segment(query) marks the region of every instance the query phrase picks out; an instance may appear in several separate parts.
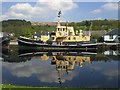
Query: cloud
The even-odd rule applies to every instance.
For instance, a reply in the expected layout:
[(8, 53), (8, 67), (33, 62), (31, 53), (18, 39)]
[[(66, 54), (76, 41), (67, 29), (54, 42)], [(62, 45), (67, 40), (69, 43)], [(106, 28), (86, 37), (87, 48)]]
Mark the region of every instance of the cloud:
[(97, 14), (102, 12), (101, 9), (98, 9), (91, 11), (91, 13)]
[(109, 69), (109, 65), (107, 69), (106, 67), (106, 69), (102, 67), (99, 65), (100, 66), (94, 65), (93, 69), (96, 71), (102, 72), (100, 73), (104, 75), (108, 78), (106, 79), (109, 80), (109, 81), (119, 77), (120, 76), (120, 72), (119, 74), (118, 69), (115, 69), (118, 67), (110, 68)]
[(103, 18), (101, 17), (97, 17), (99, 18), (95, 18), (94, 20), (103, 20)]
[(20, 3), (22, 4), (19, 3), (10, 7), (10, 11), (13, 11), (17, 13), (28, 13), (28, 14), (32, 12), (34, 8), (28, 3)]
[(112, 2), (113, 3), (109, 2), (103, 5), (98, 9), (96, 9), (92, 11), (91, 12), (91, 13), (96, 14), (97, 14), (108, 11), (113, 11), (118, 10), (118, 3)]
[[(50, 60), (46, 61), (35, 60), (34, 56), (31, 61), (26, 62), (22, 63), (15, 63), (9, 64), (11, 63), (7, 64), (3, 63), (2, 66), (3, 64), (3, 68), (5, 68), (9, 70), (13, 76), (15, 76), (21, 78), (19, 77), (29, 78), (33, 76), (31, 75), (35, 75), (38, 80), (42, 82), (53, 83), (53, 82), (55, 83), (59, 83), (58, 78), (58, 71), (56, 70), (56, 66), (51, 66), (50, 62), (49, 62), (52, 58), (52, 57), (48, 59)], [(75, 72), (70, 72), (66, 77), (66, 71), (59, 73), (61, 74), (61, 78), (63, 84), (64, 82), (72, 80), (75, 76), (77, 76), (79, 72), (79, 70)], [(39, 56), (38, 58), (40, 58)]]
[[(36, 75), (37, 79), (41, 81), (42, 82), (46, 82), (50, 83), (53, 82), (57, 82), (58, 81), (57, 76), (57, 71), (53, 69), (56, 67), (49, 67), (51, 66), (45, 63), (47, 62), (43, 61), (39, 62), (39, 59), (37, 62), (35, 59), (35, 62), (26, 62), (22, 64), (20, 63), (13, 65), (12, 64), (4, 65), (4, 68), (6, 68), (10, 70), (12, 75), (19, 77), (23, 77), (28, 78), (32, 76), (32, 75)], [(38, 63), (43, 63), (41, 65)], [(11, 68), (9, 68), (10, 65)]]
[(120, 75), (118, 71), (118, 69), (108, 69), (107, 71), (103, 71), (103, 74), (109, 78), (106, 78), (110, 81), (111, 81), (115, 78), (118, 78)]
[(111, 70), (110, 69), (108, 70), (103, 72), (103, 74), (110, 77), (114, 77), (119, 76), (119, 74), (118, 70), (113, 70), (115, 69)]
[(31, 15), (32, 15), (33, 7), (28, 3), (17, 3), (16, 5), (12, 5), (9, 9), (10, 10), (3, 15), (1, 15), (1, 18), (2, 20), (7, 19), (30, 19)]
[(118, 3), (107, 3), (102, 6), (100, 7), (106, 10), (118, 10)]
[(51, 0), (38, 0), (34, 6), (29, 3), (18, 3), (14, 5), (13, 5), (9, 8), (8, 12), (7, 12), (0, 17), (0, 19), (4, 20), (5, 19), (25, 19), (35, 21), (41, 20), (45, 21), (51, 19), (49, 18), (54, 18), (56, 17), (59, 10), (61, 10), (63, 15), (68, 11), (73, 10), (71, 9), (77, 8), (77, 4), (75, 3), (71, 0), (68, 1), (70, 2), (64, 2), (60, 0), (52, 0), (52, 2), (49, 1)]
[[(72, 0), (75, 2), (119, 2), (119, 0)], [(39, 0), (2, 0), (2, 2), (34, 2)], [(62, 0), (60, 1), (68, 2), (71, 0)], [(53, 0), (46, 0), (51, 2)], [(43, 1), (44, 0), (42, 0), (42, 1)]]
[(119, 0), (103, 0), (106, 2), (119, 2)]
[(88, 21), (91, 20), (104, 20), (104, 18), (100, 17), (95, 17), (93, 18), (87, 18), (83, 21), (88, 20)]

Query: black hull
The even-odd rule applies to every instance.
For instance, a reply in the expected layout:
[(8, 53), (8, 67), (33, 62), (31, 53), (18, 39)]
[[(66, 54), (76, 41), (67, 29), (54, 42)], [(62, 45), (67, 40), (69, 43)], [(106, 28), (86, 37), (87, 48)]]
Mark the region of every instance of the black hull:
[(10, 44), (10, 40), (7, 40), (2, 42), (2, 46), (5, 46), (3, 45), (8, 46)]
[(18, 39), (18, 43), (19, 47), (23, 49), (23, 50), (26, 49), (31, 50), (29, 49), (35, 50), (37, 50), (41, 51), (39, 50), (43, 51), (41, 50), (46, 51), (76, 51), (80, 50), (85, 51), (92, 51), (97, 49), (97, 45), (95, 44), (85, 44), (87, 45), (83, 44), (79, 45), (74, 45), (70, 46), (69, 44), (69, 46), (61, 45), (55, 45), (40, 43), (36, 42), (32, 41), (32, 42), (21, 39)]
[(0, 38), (0, 44), (5, 45), (9, 45), (10, 41), (10, 38), (8, 37), (4, 37)]

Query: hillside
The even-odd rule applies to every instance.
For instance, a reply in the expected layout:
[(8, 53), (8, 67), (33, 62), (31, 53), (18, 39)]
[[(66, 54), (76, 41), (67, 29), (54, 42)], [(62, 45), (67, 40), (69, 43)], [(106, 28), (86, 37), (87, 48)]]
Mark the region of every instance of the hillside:
[[(2, 24), (2, 30), (5, 32), (11, 33), (15, 33), (16, 38), (17, 37), (21, 35), (30, 36), (36, 32), (39, 34), (41, 34), (43, 32), (50, 32), (55, 30), (57, 23), (58, 22), (32, 22), (24, 20), (6, 20), (1, 22)], [(110, 29), (118, 28), (118, 21), (116, 20), (110, 20), (104, 19), (106, 20), (93, 20), (89, 21), (75, 22), (70, 22), (66, 25), (70, 26), (72, 26), (76, 29), (75, 30), (83, 29), (81, 30), (89, 30), (91, 23), (92, 21), (92, 25), (91, 30), (94, 31), (98, 31), (102, 30), (107, 31)], [(63, 25), (65, 25), (67, 24), (64, 22), (60, 23)]]

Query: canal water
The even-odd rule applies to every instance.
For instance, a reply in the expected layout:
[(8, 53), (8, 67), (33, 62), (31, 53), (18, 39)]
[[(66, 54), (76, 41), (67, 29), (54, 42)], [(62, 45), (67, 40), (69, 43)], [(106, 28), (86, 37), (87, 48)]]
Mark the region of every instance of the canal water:
[(3, 50), (2, 55), (1, 61), (2, 63), (2, 83), (5, 84), (19, 85), (26, 86), (31, 86), (50, 87), (62, 87), (91, 88), (118, 88), (118, 65), (120, 58), (119, 51), (115, 50), (110, 50), (102, 52), (79, 52), (81, 51), (73, 52), (47, 52), (38, 51), (36, 52), (25, 50), (21, 50), (16, 46), (10, 46), (10, 50)]

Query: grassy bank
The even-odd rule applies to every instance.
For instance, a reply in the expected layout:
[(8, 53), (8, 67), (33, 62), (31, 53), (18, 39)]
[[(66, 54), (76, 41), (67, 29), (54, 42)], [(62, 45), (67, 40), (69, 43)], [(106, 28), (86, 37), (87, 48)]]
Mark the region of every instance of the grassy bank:
[(115, 90), (120, 90), (120, 89), (116, 88), (116, 89), (115, 88), (113, 89), (107, 88), (109, 89), (106, 88), (102, 88), (104, 89), (100, 88), (101, 89), (95, 88), (65, 88), (51, 87), (36, 87), (26, 86), (22, 86), (8, 85), (0, 85), (0, 90)]
[(73, 88), (65, 88), (51, 87), (36, 87), (26, 86), (22, 86), (8, 85), (0, 85), (0, 90), (90, 90), (88, 89)]

